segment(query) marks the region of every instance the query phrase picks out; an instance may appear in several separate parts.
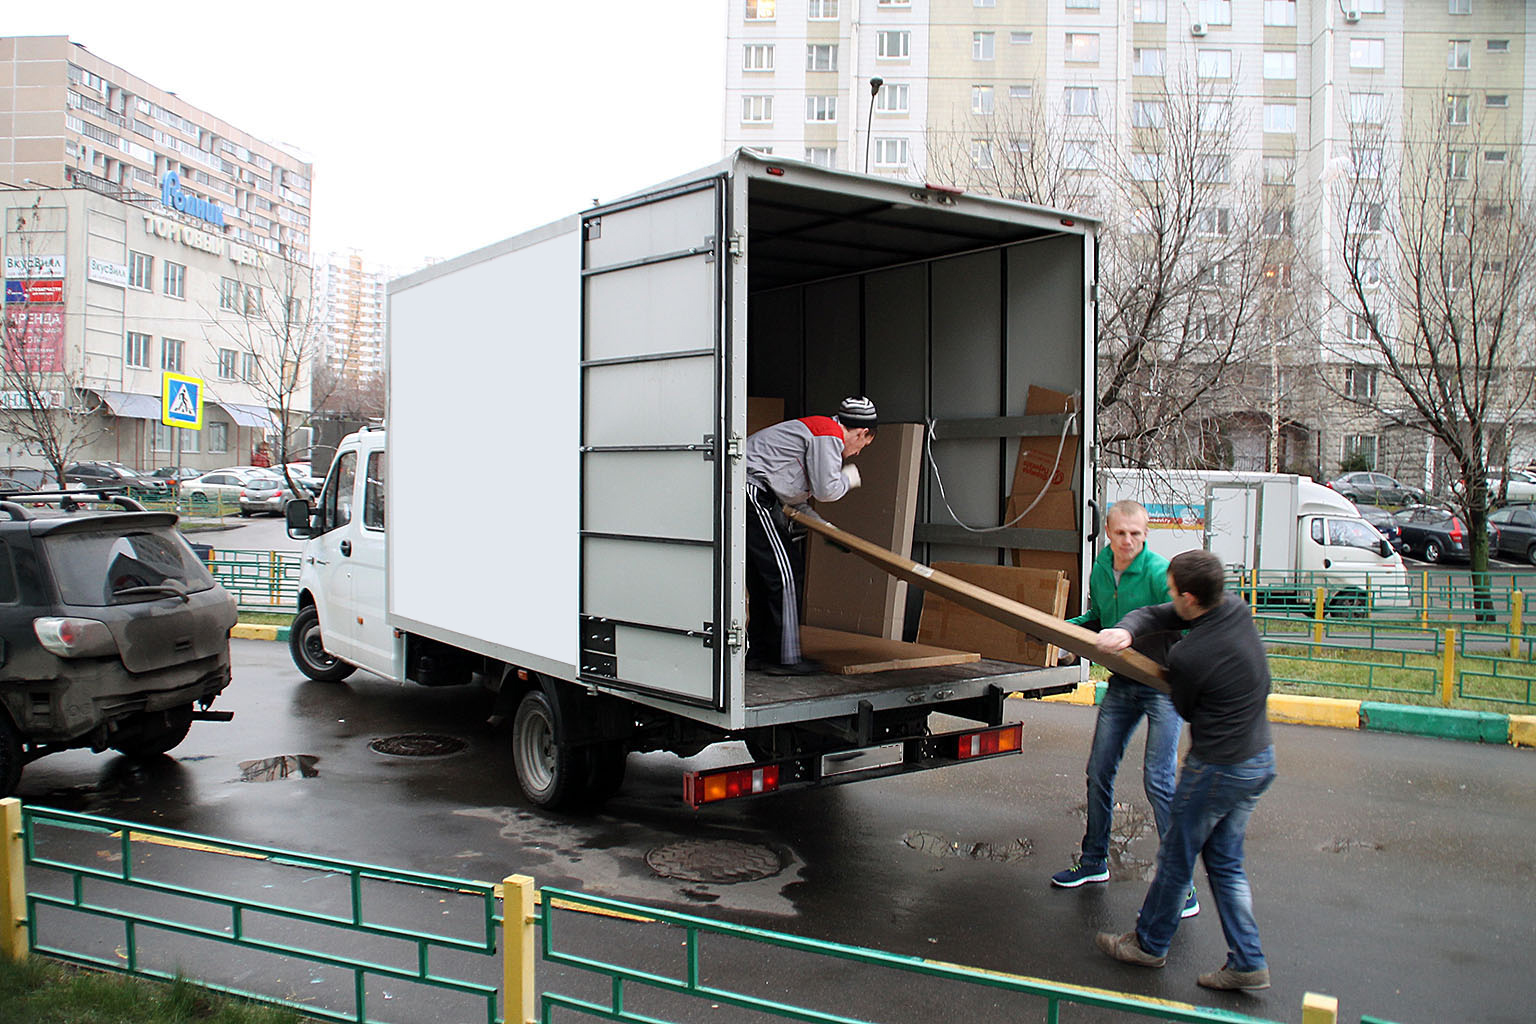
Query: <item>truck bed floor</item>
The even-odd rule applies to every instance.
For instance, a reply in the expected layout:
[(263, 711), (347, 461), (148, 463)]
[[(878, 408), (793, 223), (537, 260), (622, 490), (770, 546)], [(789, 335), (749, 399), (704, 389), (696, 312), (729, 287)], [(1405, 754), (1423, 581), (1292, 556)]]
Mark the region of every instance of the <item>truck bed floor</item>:
[(957, 665), (890, 670), (872, 673), (848, 675), (825, 673), (802, 676), (777, 676), (758, 671), (747, 671), (745, 682), (745, 706), (757, 708), (821, 699), (988, 679), (993, 680), (1010, 691), (1033, 695), (1066, 689), (1059, 681), (1045, 681), (1048, 674), (1027, 666), (991, 659)]

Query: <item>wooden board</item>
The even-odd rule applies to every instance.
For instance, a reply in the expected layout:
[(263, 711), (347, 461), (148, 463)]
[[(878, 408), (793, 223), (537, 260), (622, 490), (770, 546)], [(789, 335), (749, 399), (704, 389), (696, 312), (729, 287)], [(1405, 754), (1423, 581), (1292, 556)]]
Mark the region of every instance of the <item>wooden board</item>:
[(919, 668), (980, 662), (981, 656), (975, 652), (952, 650), (920, 643), (916, 644), (809, 626), (801, 626), (801, 645), (804, 656), (822, 663), (828, 673), (844, 675), (863, 674), (906, 668)]
[[(964, 607), (938, 593), (925, 594), (917, 639), (920, 643), (977, 652), (984, 657), (1044, 667), (1057, 665), (1057, 647)], [(1062, 572), (958, 562), (935, 562), (932, 568), (1060, 618), (1065, 614), (1069, 585)]]
[[(892, 551), (910, 552), (915, 527), (924, 427), (919, 424), (890, 423), (881, 426), (875, 441), (849, 462), (859, 468), (862, 484), (836, 502), (822, 506), (855, 532)], [(816, 536), (807, 537), (807, 560), (803, 620), (804, 624), (894, 640), (904, 636), (907, 584), (865, 561), (832, 546)]]
[(1163, 669), (1144, 655), (1131, 649), (1115, 654), (1100, 654), (1095, 647), (1096, 632), (1007, 598), (879, 547), (826, 521), (817, 514), (787, 508), (787, 514), (814, 532), (830, 539), (890, 573), (929, 592), (938, 593), (972, 610), (1089, 659), (1115, 672), (1144, 683), (1166, 693), (1169, 689)]

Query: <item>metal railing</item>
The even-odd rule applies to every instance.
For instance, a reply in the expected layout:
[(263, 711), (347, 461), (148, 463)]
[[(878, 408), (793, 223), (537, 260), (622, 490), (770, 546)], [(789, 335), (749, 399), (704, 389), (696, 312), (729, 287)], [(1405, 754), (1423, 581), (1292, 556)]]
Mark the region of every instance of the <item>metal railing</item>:
[(291, 613), (297, 611), (297, 597), (301, 566), (300, 553), (295, 551), (270, 551), (231, 549), (212, 546), (204, 563), (216, 580), (235, 597), (241, 610)]
[[(18, 961), (32, 952), (152, 979), (184, 978), (210, 989), (296, 1009), (311, 1017), (366, 1023), (382, 1002), (392, 1019), (440, 1019), (465, 1013), (444, 1008), (443, 999), (474, 1007), (487, 1023), (554, 1021), (558, 1010), (612, 1021), (657, 1024), (720, 1019), (721, 1005), (815, 1024), (875, 1024), (907, 1020), (986, 1015), (1004, 993), (1053, 1024), (1071, 1007), (1106, 1009), (1118, 1019), (1269, 1024), (1276, 1022), (1239, 1013), (995, 972), (731, 924), (559, 889), (536, 891), (532, 877), (511, 875), (500, 886), (352, 863), (89, 815), (21, 805), (15, 798), (0, 800), (0, 957)], [(1303, 1006), (1303, 1024), (1337, 1024), (1337, 1000), (1308, 993)], [(859, 1016), (849, 1016), (849, 965), (858, 967)], [(801, 994), (816, 987), (827, 994), (824, 1007)], [(801, 984), (817, 974), (833, 977), (835, 985)]]

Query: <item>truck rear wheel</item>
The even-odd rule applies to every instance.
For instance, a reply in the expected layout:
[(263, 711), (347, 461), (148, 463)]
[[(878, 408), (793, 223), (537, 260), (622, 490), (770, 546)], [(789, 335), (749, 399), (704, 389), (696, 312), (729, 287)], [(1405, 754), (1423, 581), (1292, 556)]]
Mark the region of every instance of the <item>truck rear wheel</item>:
[(183, 741), (188, 734), (192, 721), (193, 705), (189, 704), (161, 712), (141, 712), (125, 727), (126, 739), (112, 743), (112, 748), (131, 758), (147, 758), (165, 754)]
[(316, 606), (309, 605), (299, 610), (290, 627), (289, 643), (292, 660), (304, 675), (313, 680), (323, 682), (340, 682), (355, 672), (355, 667), (331, 655), (325, 650)]
[(20, 734), (4, 710), (0, 708), (0, 798), (8, 797), (14, 794), (19, 782), (24, 762)]
[(582, 752), (567, 745), (553, 701), (542, 689), (532, 689), (521, 698), (515, 715), (511, 740), (514, 763), (520, 785), (528, 799), (542, 808), (555, 809), (569, 805), (581, 799), (586, 791), (589, 767), (587, 759)]

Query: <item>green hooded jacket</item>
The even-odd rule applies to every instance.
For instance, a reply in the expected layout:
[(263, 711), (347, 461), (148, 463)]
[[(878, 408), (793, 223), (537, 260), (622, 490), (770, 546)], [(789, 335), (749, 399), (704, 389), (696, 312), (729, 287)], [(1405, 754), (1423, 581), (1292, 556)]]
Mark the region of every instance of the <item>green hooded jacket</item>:
[(1146, 546), (1123, 572), (1117, 586), (1113, 570), (1113, 550), (1106, 545), (1096, 556), (1091, 569), (1089, 584), (1089, 607), (1086, 613), (1066, 620), (1074, 624), (1097, 630), (1115, 626), (1125, 614), (1142, 607), (1166, 603), (1169, 599), (1167, 577), (1169, 561)]

